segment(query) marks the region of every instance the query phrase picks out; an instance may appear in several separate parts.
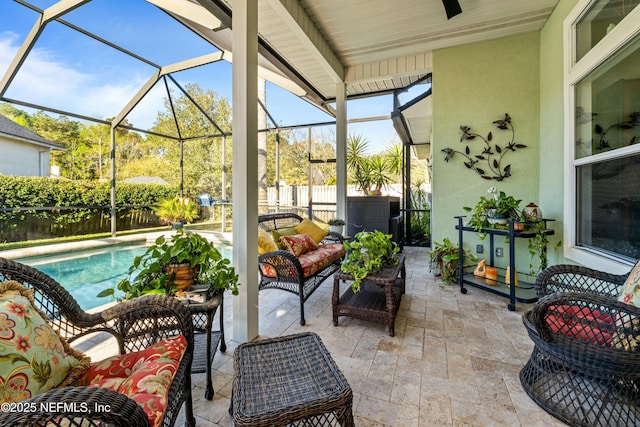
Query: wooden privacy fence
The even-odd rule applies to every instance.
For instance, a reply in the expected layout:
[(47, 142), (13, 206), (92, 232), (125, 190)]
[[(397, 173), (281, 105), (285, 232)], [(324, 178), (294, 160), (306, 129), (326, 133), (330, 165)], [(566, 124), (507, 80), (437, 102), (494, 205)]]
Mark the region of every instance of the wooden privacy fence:
[[(274, 186), (268, 187), (267, 196), (267, 204), (269, 213), (278, 212), (294, 212), (304, 217), (308, 215), (309, 199), (309, 186), (288, 185), (280, 186), (279, 190)], [(325, 222), (335, 217), (336, 205), (336, 185), (319, 185), (317, 186), (312, 186), (311, 197), (311, 201), (313, 208), (313, 218)], [(402, 197), (402, 184), (393, 184), (382, 190), (383, 195)], [(361, 196), (366, 195), (354, 185), (347, 186), (347, 196)]]

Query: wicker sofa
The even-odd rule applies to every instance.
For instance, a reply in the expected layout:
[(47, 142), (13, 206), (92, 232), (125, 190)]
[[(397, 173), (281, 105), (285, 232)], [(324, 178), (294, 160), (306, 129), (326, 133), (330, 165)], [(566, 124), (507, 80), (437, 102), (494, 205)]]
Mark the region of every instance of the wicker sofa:
[(627, 281), (628, 275), (615, 275), (575, 265), (557, 265), (545, 269), (536, 279), (536, 290), (540, 298), (533, 308), (523, 315), (524, 326), (535, 345), (530, 359), (520, 373), (520, 381), (527, 394), (546, 411), (569, 425), (590, 426), (629, 425), (640, 425), (640, 308), (618, 300), (619, 288)]
[[(121, 302), (100, 312), (89, 314), (82, 310), (72, 296), (57, 282), (47, 275), (31, 267), (0, 257), (0, 281), (4, 291), (0, 311), (2, 331), (0, 341), (15, 332), (7, 328), (7, 322), (15, 326), (18, 322), (10, 319), (11, 311), (15, 315), (16, 302), (30, 301), (31, 318), (37, 318), (49, 330), (44, 346), (53, 348), (50, 340), (60, 339), (65, 351), (47, 357), (47, 366), (59, 366), (58, 354), (80, 357), (85, 356), (68, 346), (79, 338), (89, 334), (105, 332), (116, 338), (120, 355), (89, 365), (88, 357), (83, 358), (79, 364), (86, 362), (70, 382), (67, 377), (61, 385), (39, 394), (17, 390), (24, 399), (11, 410), (0, 412), (0, 426), (31, 426), (35, 425), (58, 426), (78, 425), (155, 426), (172, 426), (184, 402), (187, 425), (195, 425), (192, 403), (190, 370), (193, 357), (193, 327), (191, 314), (186, 306), (176, 299), (161, 295), (152, 295)], [(16, 402), (16, 388), (8, 394), (2, 393), (3, 402)], [(0, 373), (3, 379), (9, 379), (16, 369), (9, 368)], [(12, 377), (23, 375), (22, 386), (28, 380), (35, 384), (40, 378), (26, 378), (22, 371)], [(35, 336), (41, 336), (32, 345), (42, 344), (42, 337), (37, 327), (33, 331)], [(31, 360), (35, 372), (42, 371)]]
[[(300, 324), (305, 325), (304, 303), (321, 284), (325, 280), (340, 268), (340, 264), (345, 254), (343, 243), (344, 239), (340, 234), (333, 232), (328, 232), (315, 250), (297, 256), (289, 251), (280, 249), (272, 251), (259, 255), (259, 290), (268, 289), (278, 289), (293, 293), (299, 296), (300, 306)], [(303, 221), (302, 217), (293, 213), (277, 213), (258, 216), (259, 229), (267, 233), (272, 233), (279, 230), (297, 228)]]

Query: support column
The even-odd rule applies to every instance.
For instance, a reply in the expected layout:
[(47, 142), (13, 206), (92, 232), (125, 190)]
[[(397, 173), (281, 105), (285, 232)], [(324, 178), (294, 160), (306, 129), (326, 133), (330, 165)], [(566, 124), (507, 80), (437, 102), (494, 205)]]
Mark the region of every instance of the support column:
[(347, 157), (346, 148), (348, 131), (347, 126), (346, 86), (343, 82), (336, 84), (336, 217), (344, 220), (348, 222), (347, 213)]
[(111, 235), (115, 238), (117, 234), (117, 219), (116, 196), (116, 153), (115, 130), (113, 123), (110, 127), (110, 158), (111, 164), (110, 171), (110, 193), (111, 215)]
[(258, 70), (257, 57), (258, 49), (257, 0), (233, 0), (232, 49), (233, 53), (232, 76), (233, 147), (232, 171), (233, 207), (233, 264), (237, 271), (241, 285), (239, 295), (233, 298), (233, 340), (241, 343), (252, 340), (259, 335), (258, 315), (257, 218), (258, 207), (257, 174), (258, 153), (257, 134), (257, 92)]

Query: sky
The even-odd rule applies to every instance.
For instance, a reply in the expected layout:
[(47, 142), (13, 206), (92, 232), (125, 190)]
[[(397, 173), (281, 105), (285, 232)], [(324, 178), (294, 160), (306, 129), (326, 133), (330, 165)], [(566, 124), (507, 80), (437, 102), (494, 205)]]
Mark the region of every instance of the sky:
[[(4, 97), (100, 119), (116, 116), (155, 71), (155, 68), (73, 30), (57, 22), (51, 22), (45, 29)], [(215, 51), (212, 46), (192, 33), (168, 15), (144, 0), (94, 0), (62, 17), (66, 21), (86, 29), (108, 41), (112, 42), (159, 65), (166, 65)], [(0, 0), (0, 76), (4, 74), (34, 23), (39, 14), (11, 0)], [(285, 126), (334, 121), (333, 117), (283, 89), (267, 82), (267, 109), (278, 125)], [(173, 74), (183, 88), (187, 83), (197, 83), (203, 88), (216, 91), (220, 96), (231, 100), (231, 64), (223, 60), (215, 63)], [(364, 136), (369, 142), (369, 153), (378, 153), (399, 140), (390, 120), (349, 124), (349, 134)], [(145, 129), (153, 125), (158, 111), (163, 109), (163, 100), (167, 93), (161, 88), (154, 88), (126, 119), (135, 127)], [(349, 101), (347, 107), (348, 119), (389, 115), (393, 108), (392, 95)], [(58, 0), (26, 0), (37, 7), (43, 9), (55, 4)], [(17, 108), (33, 111), (16, 104)]]

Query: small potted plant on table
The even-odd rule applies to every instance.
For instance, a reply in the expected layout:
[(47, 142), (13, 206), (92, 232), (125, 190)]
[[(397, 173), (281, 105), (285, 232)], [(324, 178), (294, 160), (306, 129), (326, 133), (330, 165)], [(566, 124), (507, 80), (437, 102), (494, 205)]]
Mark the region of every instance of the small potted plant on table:
[(343, 234), (343, 228), (345, 224), (345, 221), (341, 219), (332, 219), (328, 221), (328, 223), (330, 227), (330, 231), (335, 232), (339, 234)]
[(356, 234), (353, 241), (345, 241), (344, 245), (348, 255), (342, 263), (341, 267), (342, 271), (351, 275), (354, 279), (351, 285), (354, 293), (360, 291), (360, 285), (367, 275), (374, 273), (384, 267), (393, 266), (398, 265), (398, 259), (396, 255), (399, 251), (398, 245), (391, 239), (391, 235), (385, 234), (378, 230), (373, 231), (362, 231)]

